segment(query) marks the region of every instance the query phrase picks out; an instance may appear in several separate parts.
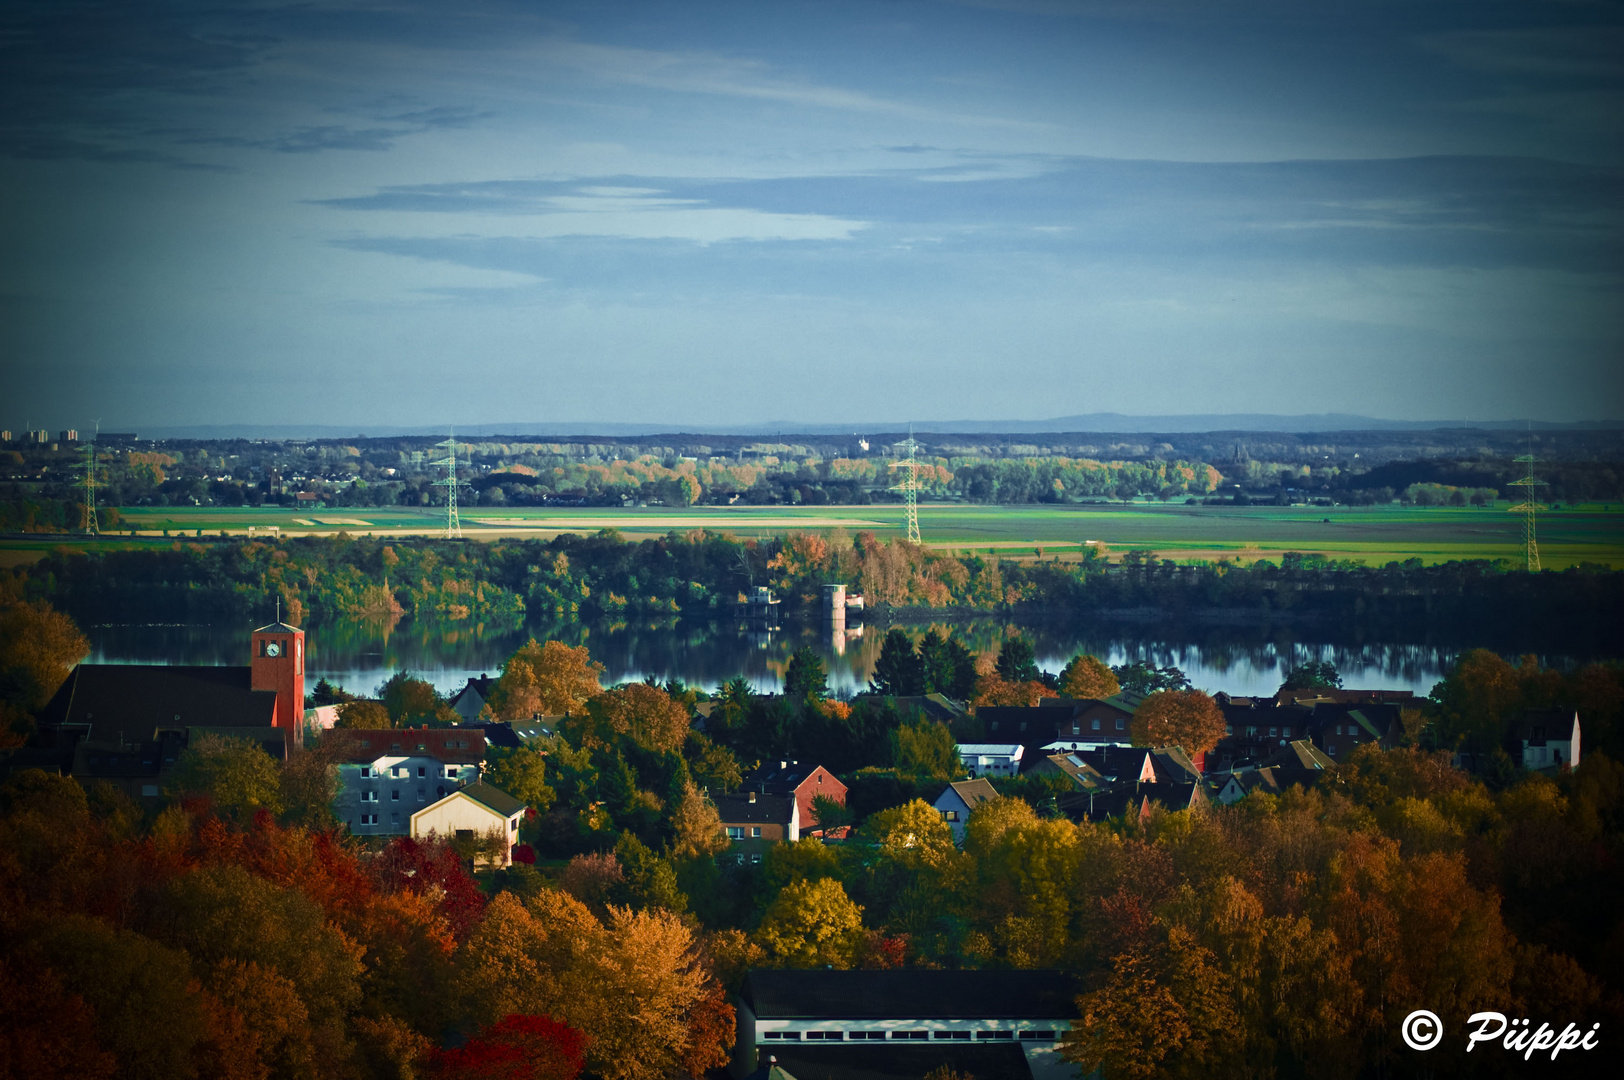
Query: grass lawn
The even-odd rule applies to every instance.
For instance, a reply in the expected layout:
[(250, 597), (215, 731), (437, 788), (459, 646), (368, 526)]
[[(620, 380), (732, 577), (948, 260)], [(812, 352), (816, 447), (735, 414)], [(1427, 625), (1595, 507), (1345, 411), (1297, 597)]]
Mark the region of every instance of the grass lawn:
[[(1098, 542), (1116, 559), (1129, 548), (1147, 548), (1173, 560), (1278, 558), (1282, 551), (1319, 552), (1331, 557), (1361, 559), (1373, 565), (1416, 557), (1430, 563), (1461, 559), (1522, 558), (1522, 521), (1502, 504), (1487, 508), (1366, 507), (1215, 507), (1140, 503), (1122, 504), (992, 506), (930, 503), (919, 508), (924, 542), (938, 549), (1034, 558), (1041, 546), (1045, 557), (1080, 558), (1085, 542)], [(698, 529), (761, 537), (805, 530), (871, 530), (883, 536), (902, 535), (905, 525), (900, 504), (847, 507), (748, 507), (524, 509), (469, 507), (462, 514), (463, 535), (474, 539), (547, 538), (562, 532), (589, 533), (612, 526), (631, 540)], [(123, 511), (126, 527), (140, 531), (136, 542), (161, 542), (166, 529), (171, 537), (247, 533), (249, 526), (277, 526), (283, 535), (436, 535), (444, 532), (444, 511), (385, 508), (288, 509), (139, 507)], [(1624, 569), (1624, 506), (1586, 506), (1542, 513), (1537, 531), (1543, 567), (1557, 569), (1588, 560)], [(0, 541), (0, 567), (31, 560), (70, 537)]]

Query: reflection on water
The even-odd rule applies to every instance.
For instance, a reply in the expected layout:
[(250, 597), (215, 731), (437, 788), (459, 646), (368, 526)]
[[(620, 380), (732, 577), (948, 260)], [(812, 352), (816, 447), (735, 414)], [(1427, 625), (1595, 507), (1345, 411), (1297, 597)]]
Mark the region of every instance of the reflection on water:
[[(410, 669), (446, 692), (460, 688), (470, 676), (497, 673), (505, 658), (532, 636), (586, 646), (606, 670), (606, 682), (638, 680), (650, 675), (708, 688), (741, 674), (760, 690), (777, 690), (792, 652), (809, 644), (823, 655), (833, 691), (847, 696), (866, 687), (884, 638), (884, 629), (856, 624), (840, 629), (810, 625), (751, 631), (724, 624), (672, 620), (571, 623), (530, 627), (417, 623), (410, 620), (350, 620), (307, 628), (307, 686), (324, 677), (355, 692), (370, 692), (397, 670)], [(1425, 695), (1451, 664), (1460, 648), (1429, 644), (1341, 643), (1296, 639), (1288, 629), (1225, 626), (1175, 634), (1151, 625), (1073, 626), (1015, 624), (991, 619), (935, 625), (938, 634), (956, 637), (974, 652), (995, 653), (1006, 637), (1019, 633), (1032, 640), (1040, 667), (1056, 672), (1077, 652), (1091, 653), (1113, 664), (1136, 660), (1181, 667), (1198, 688), (1235, 694), (1273, 693), (1288, 668), (1308, 660), (1333, 662), (1349, 687), (1410, 689)], [(246, 664), (251, 626), (120, 625), (88, 627), (93, 663)], [(1546, 663), (1566, 667), (1576, 658), (1546, 654)], [(921, 622), (902, 626), (916, 638), (932, 626)], [(1527, 642), (1526, 650), (1539, 653), (1539, 642)]]

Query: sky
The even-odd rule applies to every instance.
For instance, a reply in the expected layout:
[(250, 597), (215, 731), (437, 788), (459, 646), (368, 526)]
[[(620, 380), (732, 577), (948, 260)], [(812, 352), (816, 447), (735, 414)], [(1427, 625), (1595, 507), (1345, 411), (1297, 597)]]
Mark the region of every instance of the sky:
[(1393, 419), (1580, 421), (1624, 418), (1624, 3), (1587, 0), (1090, 0), (767, 2), (95, 2), (7, 0), (0, 8), (0, 426), (125, 430), (198, 424), (440, 425), (640, 422), (687, 430), (742, 424), (1037, 419), (1083, 413), (1350, 413)]

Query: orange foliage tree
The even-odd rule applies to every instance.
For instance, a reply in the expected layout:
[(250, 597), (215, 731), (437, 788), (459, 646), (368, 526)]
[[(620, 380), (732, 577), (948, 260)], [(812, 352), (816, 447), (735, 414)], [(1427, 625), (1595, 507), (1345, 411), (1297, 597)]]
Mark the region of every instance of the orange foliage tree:
[(579, 712), (587, 701), (601, 692), (602, 665), (592, 661), (586, 647), (571, 647), (553, 640), (540, 645), (532, 638), (507, 660), (491, 696), (490, 706), (497, 717), (507, 720), (526, 719), (537, 714), (559, 715)]
[(1202, 754), (1213, 749), (1225, 734), (1225, 720), (1212, 698), (1198, 690), (1156, 692), (1146, 697), (1135, 712), (1130, 731), (1135, 745), (1156, 747), (1178, 745), (1191, 755)]

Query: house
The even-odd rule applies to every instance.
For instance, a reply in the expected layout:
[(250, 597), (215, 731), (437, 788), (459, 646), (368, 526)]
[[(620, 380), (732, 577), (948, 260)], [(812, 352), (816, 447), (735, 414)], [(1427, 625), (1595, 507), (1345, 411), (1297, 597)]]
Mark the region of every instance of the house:
[(1105, 775), (1083, 758), (1085, 751), (1071, 751), (1045, 755), (1027, 771), (1028, 776), (1055, 773), (1066, 776), (1079, 789), (1088, 789), (1102, 786), (1105, 782)]
[(469, 678), (465, 686), (451, 697), (448, 704), (462, 719), (462, 723), (468, 724), (477, 723), (498, 679), (483, 674)]
[(410, 835), (414, 837), (471, 838), (496, 834), (506, 841), (498, 865), (507, 866), (512, 864), (512, 849), (517, 840), (519, 824), (528, 808), (519, 799), (482, 782), (474, 782), (465, 787), (454, 790), (438, 801), (413, 813), (410, 818)]
[(334, 815), (357, 836), (409, 835), (415, 811), (439, 802), (459, 788), (479, 780), (485, 761), (486, 739), (479, 728), (336, 729), (326, 736), (326, 742), (335, 749), (339, 786), (334, 802)]
[(1318, 749), (1308, 739), (1299, 739), (1291, 742), (1260, 763), (1260, 767), (1284, 767), (1288, 769), (1299, 769), (1310, 772), (1317, 772), (1335, 768), (1335, 760)]
[(799, 830), (812, 834), (822, 833), (812, 802), (821, 795), (845, 806), (848, 787), (821, 765), (804, 765), (798, 761), (780, 760), (759, 765), (743, 777), (741, 790), (754, 790), (760, 795), (793, 796), (798, 804)]
[(852, 704), (864, 701), (890, 706), (906, 719), (921, 717), (943, 723), (950, 724), (968, 719), (969, 713), (964, 705), (939, 693), (920, 695), (885, 695), (866, 693), (857, 695)]
[[(240, 666), (118, 665), (78, 664), (41, 712), (31, 753), (23, 756), (67, 776), (107, 782), (134, 798), (157, 799), (162, 793), (163, 775), (176, 764), (182, 751), (201, 735), (214, 734), (254, 742), (279, 759), (302, 744), (304, 723), (304, 636), (301, 629), (278, 622), (252, 631), (249, 664)], [(7, 766), (18, 769), (20, 759), (13, 754)]]
[(512, 721), (475, 723), (466, 726), (484, 732), (488, 746), (515, 749), (555, 735), (560, 717), (543, 715), (527, 721)]
[(1133, 814), (1141, 820), (1148, 818), (1157, 806), (1171, 812), (1200, 809), (1209, 802), (1205, 784), (1197, 781), (1172, 781), (1172, 782), (1125, 784), (1112, 788), (1077, 792), (1061, 797), (1057, 804), (1061, 813), (1074, 821), (1096, 821)]
[(990, 740), (1014, 740), (1039, 746), (1057, 740), (1065, 740), (1091, 747), (1101, 745), (1131, 745), (1131, 722), (1139, 699), (1119, 695), (1108, 699), (1085, 699), (1051, 698), (1034, 707), (986, 706), (977, 710), (977, 716), (982, 722), (986, 738)]
[(1399, 744), (1402, 734), (1398, 705), (1322, 702), (1315, 705), (1308, 724), (1307, 735), (1332, 759), (1343, 759), (1361, 744), (1373, 742), (1385, 749)]
[(1276, 697), (1241, 697), (1220, 692), (1213, 696), (1225, 720), (1226, 734), (1207, 755), (1206, 772), (1220, 774), (1254, 767), (1258, 761), (1272, 754), (1292, 740), (1307, 737), (1312, 711), (1312, 706), (1283, 703)]
[(759, 863), (766, 848), (774, 843), (799, 841), (801, 825), (798, 799), (792, 795), (775, 795), (750, 790), (730, 795), (712, 795), (711, 800), (717, 811), (723, 831), (730, 843), (730, 850), (720, 858), (732, 857), (736, 863)]
[(1029, 1076), (1045, 1080), (1075, 1077), (1076, 1070), (1059, 1056), (1057, 1041), (1075, 1022), (1078, 987), (1070, 975), (1055, 971), (1027, 970), (751, 970), (747, 975), (736, 1006), (738, 1030), (731, 1073), (742, 1078), (772, 1057), (792, 1076), (852, 1075), (859, 1064), (873, 1076), (920, 1077), (946, 1064), (976, 1077)]
[(965, 743), (957, 745), (957, 751), (964, 768), (974, 776), (992, 776), (1013, 777), (1018, 773), (1024, 747), (1018, 743)]
[(1578, 766), (1581, 755), (1581, 731), (1577, 712), (1560, 709), (1530, 710), (1517, 722), (1515, 734), (1522, 747), (1522, 764), (1525, 769), (1536, 770)]
[(966, 823), (970, 814), (978, 804), (1000, 797), (988, 780), (979, 778), (971, 780), (948, 783), (932, 804), (952, 830), (954, 844), (962, 843)]
[(1213, 799), (1228, 806), (1256, 790), (1271, 794), (1279, 794), (1295, 784), (1306, 788), (1314, 786), (1329, 772), (1325, 769), (1287, 765), (1265, 766), (1232, 773), (1227, 775)]

